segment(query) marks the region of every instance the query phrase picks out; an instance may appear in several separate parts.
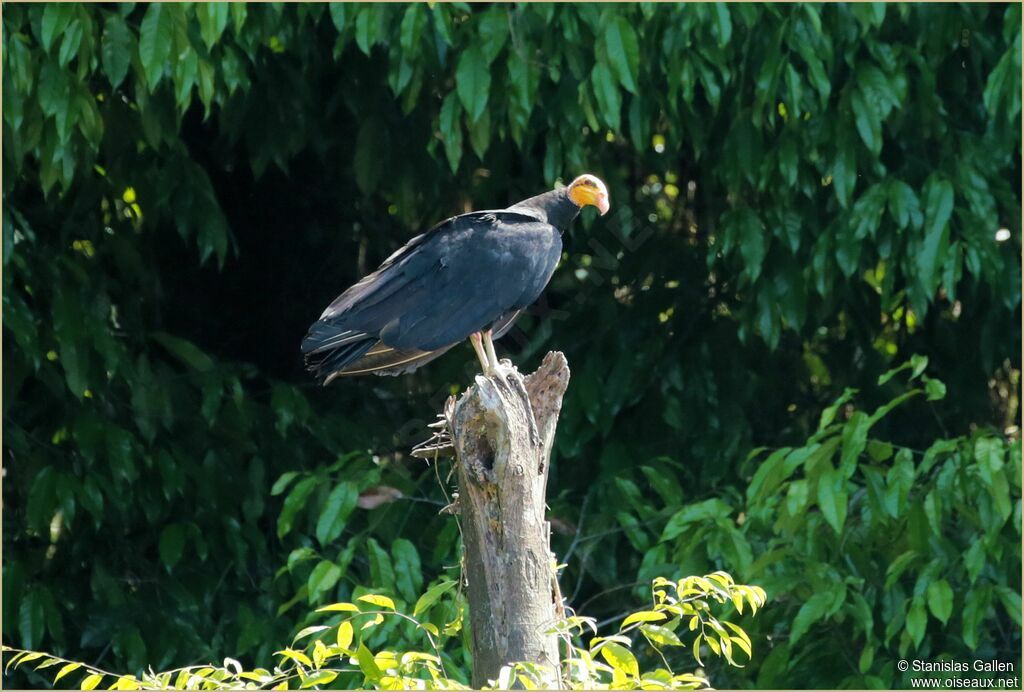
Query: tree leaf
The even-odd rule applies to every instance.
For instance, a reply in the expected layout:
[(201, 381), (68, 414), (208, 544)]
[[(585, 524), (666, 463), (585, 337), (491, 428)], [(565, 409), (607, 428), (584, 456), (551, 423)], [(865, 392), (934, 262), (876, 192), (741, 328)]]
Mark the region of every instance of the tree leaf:
[(456, 90), (461, 103), (471, 121), (475, 122), (481, 117), (488, 102), (491, 82), (491, 77), (487, 62), (479, 47), (473, 45), (462, 53), (456, 71)]
[(761, 221), (753, 211), (747, 207), (743, 207), (730, 217), (735, 226), (741, 256), (743, 260), (743, 274), (749, 284), (753, 284), (761, 274), (768, 245), (768, 236)]
[(378, 680), (382, 677), (383, 673), (377, 665), (373, 655), (367, 647), (362, 642), (356, 652), (356, 656), (359, 667), (366, 677), (368, 681), (372, 682)]
[(140, 28), (139, 55), (147, 85), (150, 92), (154, 91), (162, 78), (171, 50), (172, 43), (170, 39), (173, 26), (171, 15), (173, 9), (171, 5), (160, 3), (154, 3), (148, 6)]
[(316, 527), (316, 536), (319, 543), (325, 546), (340, 536), (348, 518), (356, 506), (358, 498), (358, 491), (354, 483), (341, 483), (332, 490), (323, 507)]
[(945, 259), (945, 255), (948, 248), (949, 232), (948, 223), (953, 209), (954, 193), (951, 183), (932, 175), (927, 181), (923, 192), (924, 202), (924, 236), (922, 245), (916, 257), (916, 264), (918, 271), (917, 279), (928, 297), (934, 293), (938, 281), (939, 271)]
[(674, 632), (666, 627), (652, 624), (643, 624), (640, 629), (648, 638), (657, 644), (668, 646), (683, 646), (682, 642)]
[(83, 31), (82, 22), (77, 19), (73, 19), (64, 32), (58, 55), (58, 63), (61, 68), (66, 67), (77, 55), (82, 45), (83, 35)]
[(852, 197), (856, 182), (857, 172), (855, 152), (852, 145), (847, 137), (841, 137), (837, 144), (836, 156), (832, 171), (833, 183), (838, 201), (843, 208), (847, 207)]
[(328, 670), (320, 670), (307, 677), (303, 678), (300, 684), (300, 689), (306, 689), (320, 685), (327, 685), (335, 680), (338, 674), (336, 671)]
[(458, 584), (454, 580), (446, 579), (431, 587), (417, 600), (413, 611), (413, 616), (417, 617), (426, 612), (446, 593)]
[(315, 566), (309, 576), (307, 582), (309, 603), (315, 603), (324, 594), (332, 589), (341, 577), (343, 573), (340, 567), (331, 561), (323, 560)]
[(857, 130), (866, 147), (876, 156), (880, 154), (882, 147), (881, 118), (874, 104), (859, 86), (852, 91), (851, 104)]
[(638, 663), (634, 655), (630, 650), (623, 646), (613, 642), (609, 642), (600, 649), (601, 654), (612, 667), (634, 678), (639, 677), (639, 668)]
[(667, 619), (665, 613), (658, 611), (638, 611), (627, 616), (620, 625), (620, 630), (625, 628), (632, 624), (639, 622), (657, 622)]
[(953, 591), (949, 583), (945, 579), (940, 579), (929, 584), (926, 592), (928, 607), (934, 616), (945, 625), (947, 624), (953, 610), (953, 602), (954, 596)]
[(86, 691), (95, 689), (104, 677), (102, 674), (92, 673), (83, 678), (80, 684), (81, 689)]
[(195, 12), (200, 28), (200, 34), (207, 47), (212, 50), (228, 25), (230, 8), (228, 2), (206, 2), (195, 5)]
[(295, 485), (285, 500), (277, 523), (277, 533), (279, 538), (283, 538), (292, 528), (295, 517), (299, 511), (305, 507), (306, 501), (316, 487), (317, 481), (316, 477), (307, 477)]
[(370, 538), (366, 541), (369, 552), (370, 571), (372, 583), (377, 587), (384, 589), (393, 589), (395, 582), (394, 571), (390, 557), (387, 553), (374, 538)]
[(491, 143), (491, 122), (489, 111), (485, 109), (483, 115), (474, 123), (468, 123), (468, 127), (471, 145), (478, 158), (483, 159), (485, 154)]
[(540, 72), (536, 65), (527, 60), (518, 50), (512, 50), (508, 57), (507, 67), (509, 76), (509, 95), (508, 112), (513, 138), (520, 144), (530, 119), (536, 99), (540, 81)]
[(799, 641), (812, 625), (825, 617), (832, 602), (832, 595), (827, 592), (816, 592), (800, 608), (793, 620), (790, 632), (790, 647)]
[(271, 495), (274, 496), (280, 495), (295, 478), (299, 475), (299, 471), (287, 471), (280, 476), (271, 488)]
[(40, 27), (40, 44), (45, 52), (49, 52), (58, 37), (62, 35), (74, 16), (75, 4), (66, 3), (47, 3), (44, 7)]
[(393, 541), (391, 551), (394, 560), (396, 583), (396, 588), (401, 596), (409, 602), (415, 601), (423, 586), (423, 578), (419, 552), (410, 540), (403, 538), (398, 538)]
[(639, 42), (635, 31), (625, 16), (618, 7), (605, 25), (604, 38), (606, 50), (606, 56), (611, 67), (622, 86), (634, 95), (637, 91), (637, 83), (639, 72)]
[(730, 10), (726, 2), (716, 2), (713, 6), (713, 14), (714, 22), (713, 26), (717, 34), (719, 45), (724, 46), (728, 44), (731, 38), (732, 30), (732, 25), (730, 15)]
[(317, 608), (315, 612), (352, 612), (356, 613), (360, 612), (359, 607), (352, 603), (344, 602), (340, 602)]
[(591, 83), (599, 108), (602, 118), (607, 126), (614, 131), (619, 131), (621, 124), (621, 94), (611, 71), (607, 65), (602, 62), (597, 62), (591, 73)]
[(379, 22), (378, 14), (381, 10), (373, 5), (368, 4), (360, 6), (356, 18), (355, 36), (357, 45), (364, 54), (369, 56), (373, 46), (377, 39), (376, 35)]
[(923, 216), (918, 198), (911, 187), (901, 180), (894, 179), (889, 182), (887, 190), (889, 212), (894, 218), (901, 229), (905, 229), (909, 227), (920, 228), (923, 222)]
[(407, 8), (403, 16), (400, 27), (400, 45), (406, 57), (413, 57), (412, 54), (418, 49), (427, 18), (425, 6), (417, 3), (411, 3)]
[(312, 625), (314, 626), (309, 626), (302, 629), (297, 633), (293, 639), (293, 643), (311, 635), (328, 630), (331, 627), (324, 625)]
[(390, 610), (397, 610), (394, 601), (389, 597), (377, 594), (364, 594), (356, 599), (356, 600), (372, 604), (373, 605)]
[(160, 536), (159, 543), (159, 552), (161, 560), (169, 571), (179, 562), (183, 554), (185, 543), (185, 532), (183, 527), (179, 524), (171, 524), (163, 529)]
[(192, 369), (199, 372), (208, 372), (215, 368), (214, 360), (194, 344), (189, 341), (164, 332), (156, 332), (152, 334), (153, 339), (159, 343), (170, 353)]
[(858, 459), (865, 449), (868, 434), (875, 421), (874, 417), (869, 416), (862, 411), (856, 411), (844, 425), (842, 435), (842, 450), (839, 468), (843, 477), (848, 479), (852, 476), (856, 468)]
[(494, 5), (479, 15), (479, 43), (486, 61), (487, 65), (491, 65), (501, 52), (509, 36), (510, 8), (504, 5)]
[(34, 588), (26, 593), (19, 607), (19, 632), (22, 646), (29, 648), (35, 648), (41, 645), (44, 637), (45, 619), (44, 605), (39, 590)]
[(453, 173), (457, 171), (462, 154), (462, 146), (463, 138), (460, 121), (460, 108), (456, 93), (451, 91), (445, 98), (440, 111), (439, 124), (440, 133), (448, 162)]
[(996, 66), (989, 75), (984, 88), (982, 99), (986, 109), (993, 118), (997, 117), (1007, 122), (1011, 122), (1020, 111), (1021, 105), (1019, 96), (1021, 88), (1020, 83), (1021, 62), (1020, 53), (1021, 34), (1018, 33), (1014, 43), (1003, 55)]
[(43, 65), (39, 73), (38, 98), (40, 107), (45, 115), (54, 116), (63, 110), (67, 109), (70, 101), (68, 92), (70, 87), (65, 73), (55, 62), (47, 60)]
[(841, 534), (845, 523), (847, 511), (847, 494), (845, 488), (845, 481), (842, 475), (835, 469), (830, 468), (818, 477), (817, 493), (817, 501), (824, 517), (837, 534)]
[(273, 653), (276, 655), (280, 655), (299, 664), (309, 667), (313, 667), (313, 662), (304, 652), (295, 650), (290, 648), (287, 648)]
[(912, 602), (906, 616), (906, 629), (912, 640), (915, 647), (919, 646), (924, 637), (927, 623), (927, 614), (923, 603), (920, 598), (915, 598)]
[(54, 678), (53, 682), (55, 686), (57, 682), (68, 674), (80, 668), (82, 664), (75, 662), (64, 664)]
[(934, 401), (944, 399), (947, 391), (946, 386), (943, 382), (937, 379), (928, 377), (926, 376), (923, 380), (925, 386), (926, 398), (929, 401)]
[(694, 523), (728, 517), (733, 509), (721, 499), (715, 498), (689, 505), (679, 510), (668, 520), (659, 542), (671, 541), (688, 529)]
[(342, 32), (344, 30), (346, 23), (346, 4), (339, 2), (331, 2), (328, 6), (332, 23), (338, 32)]
[(339, 624), (338, 629), (336, 642), (338, 647), (344, 650), (350, 650), (350, 648), (354, 638), (354, 629), (351, 621), (345, 620)]

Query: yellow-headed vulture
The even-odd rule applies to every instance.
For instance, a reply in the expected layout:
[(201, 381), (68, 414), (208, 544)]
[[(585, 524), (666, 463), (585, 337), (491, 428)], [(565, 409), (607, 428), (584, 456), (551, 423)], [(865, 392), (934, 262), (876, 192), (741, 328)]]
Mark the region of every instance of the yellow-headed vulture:
[(581, 175), (567, 187), (532, 197), (505, 209), (472, 212), (451, 218), (409, 241), (378, 268), (335, 299), (311, 327), (301, 345), (308, 370), (326, 385), (337, 376), (370, 373), (396, 375), (414, 370), (469, 337), (486, 374), (490, 374), (498, 364), (492, 341), (508, 331), (520, 311), (534, 302), (546, 286), (562, 253), (561, 236), (585, 205), (595, 205), (603, 216), (610, 208), (606, 185), (593, 175)]

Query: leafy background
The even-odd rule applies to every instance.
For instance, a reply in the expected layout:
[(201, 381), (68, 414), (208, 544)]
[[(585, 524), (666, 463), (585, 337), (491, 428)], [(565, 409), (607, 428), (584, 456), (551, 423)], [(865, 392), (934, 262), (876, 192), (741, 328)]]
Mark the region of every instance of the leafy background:
[(458, 571), (456, 522), (439, 515), (447, 466), (428, 467), (408, 456), (445, 398), (472, 380), (472, 350), (461, 347), (412, 377), (346, 381), (321, 390), (302, 371), (297, 342), (328, 301), (426, 225), (464, 209), (501, 207), (588, 170), (609, 183), (614, 213), (596, 222), (586, 213), (542, 302), (500, 346), (527, 370), (550, 348), (564, 350), (573, 369), (552, 467), (550, 507), (566, 596), (579, 612), (608, 621), (644, 599), (649, 578), (725, 570), (766, 588), (773, 602), (747, 629), (755, 640), (754, 660), (744, 669), (712, 671), (717, 686), (885, 686), (907, 684), (893, 664), (900, 657), (1020, 660), (1021, 5), (652, 5), (5, 4), (3, 15), (3, 635), (5, 643), (51, 650), (119, 670), (233, 657), (262, 663), (322, 604), (371, 587), (411, 604), (428, 583)]

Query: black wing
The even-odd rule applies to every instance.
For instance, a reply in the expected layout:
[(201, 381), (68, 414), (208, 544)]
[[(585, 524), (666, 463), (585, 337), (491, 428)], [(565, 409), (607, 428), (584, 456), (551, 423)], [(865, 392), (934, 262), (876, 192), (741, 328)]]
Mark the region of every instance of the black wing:
[(431, 360), (475, 331), (487, 328), (511, 311), (531, 305), (546, 285), (562, 252), (559, 231), (528, 214), (507, 211), (474, 212), (449, 219), (427, 233), (417, 237), (385, 261), (382, 266), (342, 294), (326, 309), (320, 320), (312, 326), (302, 346), (309, 369), (321, 378), (366, 371), (405, 372)]

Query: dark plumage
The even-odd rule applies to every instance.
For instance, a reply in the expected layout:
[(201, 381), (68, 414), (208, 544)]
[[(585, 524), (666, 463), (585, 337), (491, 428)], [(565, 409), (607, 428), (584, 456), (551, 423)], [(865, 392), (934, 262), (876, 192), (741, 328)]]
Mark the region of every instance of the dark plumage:
[(607, 192), (599, 179), (588, 175), (579, 177), (568, 187), (535, 196), (506, 209), (473, 212), (450, 218), (412, 240), (386, 260), (378, 269), (341, 294), (312, 326), (301, 344), (307, 367), (325, 385), (337, 376), (371, 372), (392, 375), (409, 372), (430, 361), (470, 336), (486, 373), (496, 365), (491, 339), (506, 333), (521, 310), (533, 303), (547, 284), (562, 253), (561, 236), (585, 204), (594, 204), (604, 213), (608, 207)]

